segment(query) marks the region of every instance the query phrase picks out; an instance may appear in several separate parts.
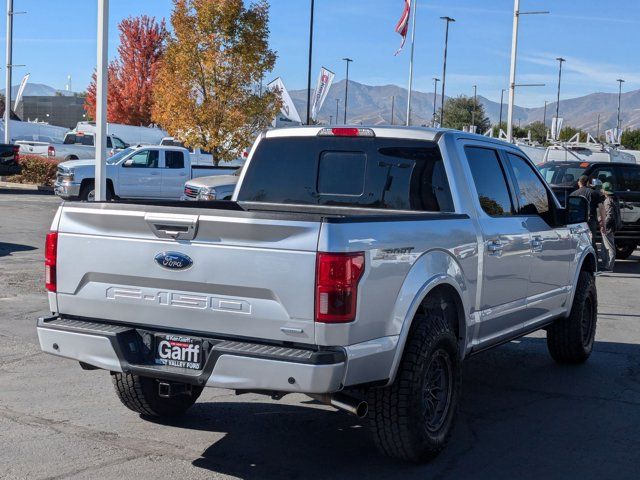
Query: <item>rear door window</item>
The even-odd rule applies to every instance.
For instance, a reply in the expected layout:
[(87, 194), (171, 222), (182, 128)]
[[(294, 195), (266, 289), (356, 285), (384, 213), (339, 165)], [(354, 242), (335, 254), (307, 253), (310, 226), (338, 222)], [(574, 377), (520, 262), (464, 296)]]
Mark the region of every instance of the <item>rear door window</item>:
[(257, 148), (247, 169), (238, 200), (277, 203), (307, 204), (423, 211), (454, 211), (453, 202), (443, 161), (437, 144), (427, 141), (373, 138), (307, 137), (290, 138), (273, 138), (262, 141)]
[(165, 151), (165, 168), (172, 169), (184, 169), (184, 157), (183, 152), (179, 151)]
[(514, 210), (505, 172), (500, 161), (497, 150), (491, 148), (467, 146), (465, 152), (471, 171), (481, 207), (485, 213), (493, 217), (510, 216), (514, 214)]

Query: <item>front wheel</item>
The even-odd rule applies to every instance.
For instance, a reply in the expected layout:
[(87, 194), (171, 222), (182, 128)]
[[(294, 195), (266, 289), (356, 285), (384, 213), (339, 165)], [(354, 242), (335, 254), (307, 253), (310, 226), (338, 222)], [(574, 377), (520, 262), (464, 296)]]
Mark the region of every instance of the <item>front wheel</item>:
[(460, 393), (461, 377), (461, 364), (456, 336), (451, 327), (441, 314), (430, 314), (426, 316), (420, 315), (415, 318), (394, 383), (386, 388), (372, 389), (369, 393), (369, 410), (370, 426), (376, 443), (380, 451), (387, 456), (416, 462), (427, 461), (437, 456), (447, 443), (452, 430)]
[[(87, 202), (95, 202), (95, 186), (93, 181), (92, 181), (82, 186), (79, 196), (79, 200)], [(111, 201), (113, 198), (113, 193), (111, 188), (107, 184), (106, 199), (107, 201)]]
[(585, 362), (591, 354), (595, 338), (597, 319), (597, 293), (595, 279), (592, 273), (583, 270), (579, 276), (573, 303), (569, 317), (559, 319), (547, 329), (547, 345), (552, 358), (559, 363), (576, 364)]
[(113, 385), (120, 400), (127, 408), (142, 415), (157, 417), (171, 417), (183, 414), (188, 409), (192, 406), (201, 394), (203, 387), (179, 384), (173, 384), (175, 388), (180, 388), (180, 393), (169, 397), (159, 396), (159, 380), (131, 374), (112, 372)]

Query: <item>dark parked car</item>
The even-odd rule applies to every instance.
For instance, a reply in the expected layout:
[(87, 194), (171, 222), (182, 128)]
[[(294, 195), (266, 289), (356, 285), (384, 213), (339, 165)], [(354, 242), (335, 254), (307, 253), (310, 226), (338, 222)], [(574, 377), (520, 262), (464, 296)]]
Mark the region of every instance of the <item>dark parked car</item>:
[(623, 227), (616, 235), (617, 258), (622, 259), (628, 258), (640, 244), (640, 165), (625, 163), (597, 162), (583, 162), (569, 161), (567, 162), (549, 162), (538, 166), (541, 172), (553, 189), (561, 203), (565, 203), (567, 196), (577, 188), (577, 181), (580, 176), (587, 175), (590, 180), (598, 180), (611, 183), (620, 201), (623, 223)]
[(4, 144), (0, 144), (0, 176), (12, 175), (20, 173), (19, 156), (19, 145)]

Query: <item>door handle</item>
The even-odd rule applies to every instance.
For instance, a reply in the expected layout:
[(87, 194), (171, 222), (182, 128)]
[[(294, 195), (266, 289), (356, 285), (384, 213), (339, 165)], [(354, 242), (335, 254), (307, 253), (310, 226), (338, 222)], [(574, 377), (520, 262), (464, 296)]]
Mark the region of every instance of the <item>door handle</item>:
[(159, 175), (158, 174), (157, 172), (151, 172), (150, 175), (155, 176)]
[(534, 236), (531, 241), (531, 243), (532, 251), (537, 252), (542, 251), (543, 247), (543, 238), (540, 236)]
[(504, 246), (500, 241), (492, 241), (487, 244), (487, 249), (490, 255), (499, 256), (501, 255), (503, 250)]

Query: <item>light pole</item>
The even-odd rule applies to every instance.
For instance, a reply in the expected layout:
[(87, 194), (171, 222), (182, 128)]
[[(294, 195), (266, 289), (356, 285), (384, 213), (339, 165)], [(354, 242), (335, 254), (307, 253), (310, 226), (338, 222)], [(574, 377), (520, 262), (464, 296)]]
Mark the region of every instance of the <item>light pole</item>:
[(310, 23), (309, 34), (308, 71), (307, 94), (307, 105), (306, 124), (309, 125), (310, 123), (310, 114), (311, 92), (311, 85), (312, 63), (313, 40), (314, 18), (314, 8), (315, 0), (311, 0), (310, 9)]
[(455, 22), (455, 19), (447, 16), (439, 17), (446, 22), (445, 34), (445, 38), (443, 60), (442, 88), (441, 108), (440, 123), (441, 127), (444, 127), (444, 107), (445, 97), (446, 77), (447, 55), (448, 43), (449, 25), (451, 22)]
[[(473, 103), (472, 112), (471, 127), (473, 128), (475, 125), (475, 113), (477, 102), (477, 85), (473, 85), (474, 93), (474, 99)], [(475, 132), (476, 131), (472, 132), (475, 133)]]
[(543, 124), (545, 127), (546, 130), (546, 119), (547, 107), (548, 101), (545, 100), (544, 104), (543, 117)]
[(97, 49), (96, 103), (96, 135), (95, 142), (96, 146), (95, 185), (95, 201), (106, 201), (106, 165), (107, 135), (107, 101), (108, 71), (108, 32), (109, 10), (109, 0), (98, 0)]
[(436, 119), (436, 115), (437, 95), (437, 85), (440, 80), (439, 78), (435, 77), (433, 78), (434, 84), (434, 91), (433, 106), (432, 127), (435, 127)]
[(558, 82), (557, 95), (556, 114), (555, 119), (556, 117), (556, 129), (555, 136), (554, 140), (558, 140), (560, 136), (559, 127), (559, 112), (560, 98), (561, 84), (562, 68), (562, 64), (567, 60), (561, 57), (555, 58), (559, 63), (559, 71)]
[(353, 60), (353, 59), (346, 57), (342, 59), (346, 62), (346, 77), (345, 90), (344, 111), (344, 123), (346, 126), (347, 122), (347, 116), (348, 94), (349, 72), (349, 64), (354, 61)]
[(501, 129), (502, 120), (503, 116), (503, 111), (504, 97), (505, 89), (501, 89), (501, 100), (500, 104), (499, 123), (498, 128)]
[(515, 99), (515, 90), (516, 86), (544, 86), (535, 84), (525, 85), (516, 85), (516, 72), (517, 56), (518, 40), (519, 20), (521, 15), (527, 15), (548, 14), (548, 11), (542, 11), (520, 12), (520, 0), (514, 0), (514, 14), (512, 36), (512, 43), (510, 69), (509, 96), (507, 127), (507, 141), (512, 142), (514, 105)]
[(619, 136), (621, 131), (621, 102), (622, 84), (626, 81), (622, 79), (616, 79), (619, 84), (618, 106), (617, 115), (617, 133), (616, 131), (617, 136)]
[(391, 113), (391, 125), (394, 125), (394, 118), (395, 100), (395, 96), (392, 96)]
[(339, 105), (340, 99), (338, 98), (336, 98), (336, 117), (335, 115), (336, 122), (336, 126), (339, 122)]

